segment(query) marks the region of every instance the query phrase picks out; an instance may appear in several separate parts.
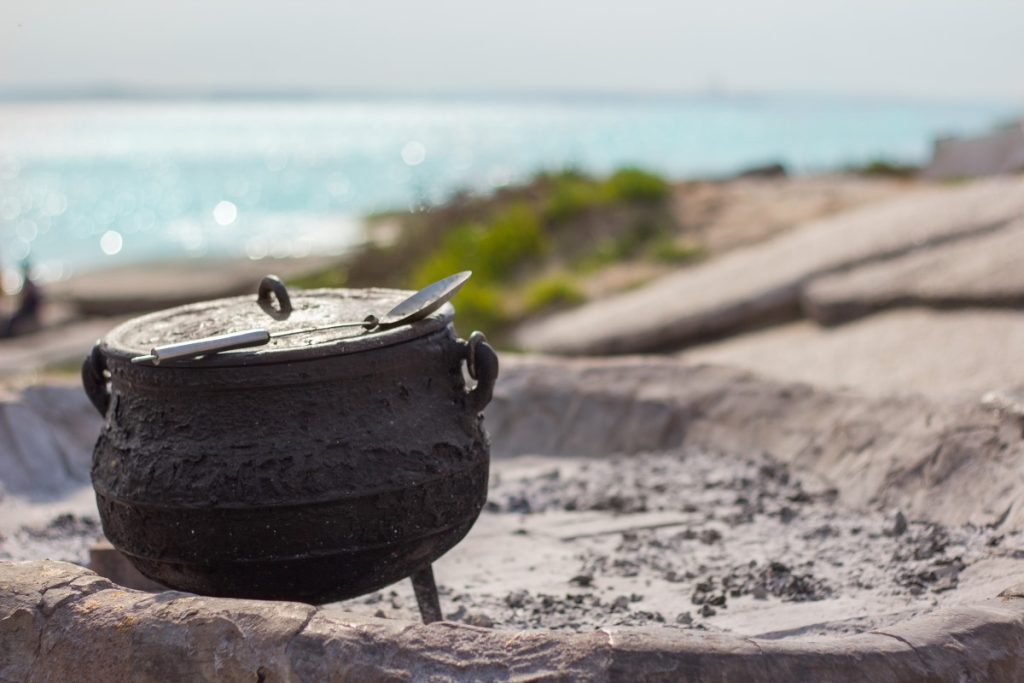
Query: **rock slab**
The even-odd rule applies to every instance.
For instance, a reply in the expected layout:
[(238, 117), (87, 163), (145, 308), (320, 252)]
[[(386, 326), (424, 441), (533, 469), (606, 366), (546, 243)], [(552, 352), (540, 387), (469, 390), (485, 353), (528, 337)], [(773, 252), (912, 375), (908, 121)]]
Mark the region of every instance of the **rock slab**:
[(526, 325), (517, 332), (517, 342), (524, 350), (551, 353), (598, 355), (664, 351), (800, 317), (800, 291), (813, 279), (953, 241), (975, 237), (1000, 229), (1024, 214), (1024, 178), (996, 178), (965, 185), (912, 192), (899, 199), (854, 210), (832, 217), (813, 221), (773, 239), (669, 275), (638, 289)]
[(946, 311), (915, 308), (888, 311), (836, 327), (824, 328), (809, 322), (793, 323), (689, 349), (679, 355), (690, 363), (709, 363), (739, 367), (778, 381), (808, 382), (827, 389), (849, 389), (876, 396), (918, 394), (934, 399), (961, 399), (975, 401), (991, 390), (1011, 390), (1024, 386), (1024, 311), (973, 309)]
[(974, 308), (1024, 308), (1024, 221), (1015, 221), (1003, 229), (974, 239), (959, 241), (910, 253), (904, 256), (861, 267), (849, 272), (816, 278), (805, 287), (802, 294), (802, 307), (807, 317), (824, 325), (834, 325), (856, 319), (888, 308), (922, 306), (937, 309)]

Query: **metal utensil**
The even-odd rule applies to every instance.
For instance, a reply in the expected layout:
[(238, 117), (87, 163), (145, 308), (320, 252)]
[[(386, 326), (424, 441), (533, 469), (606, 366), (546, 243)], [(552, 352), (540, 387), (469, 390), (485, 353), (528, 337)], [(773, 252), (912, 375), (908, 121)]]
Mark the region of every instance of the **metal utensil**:
[(261, 328), (240, 331), (154, 347), (149, 354), (137, 356), (131, 359), (132, 364), (151, 362), (156, 365), (165, 360), (188, 358), (231, 350), (265, 345), (272, 339), (296, 335), (353, 327), (363, 327), (366, 332), (378, 329), (385, 329), (411, 323), (425, 318), (440, 308), (455, 295), (472, 275), (471, 271), (463, 271), (431, 284), (401, 302), (379, 318), (371, 313), (363, 321), (338, 323), (329, 325), (274, 332)]

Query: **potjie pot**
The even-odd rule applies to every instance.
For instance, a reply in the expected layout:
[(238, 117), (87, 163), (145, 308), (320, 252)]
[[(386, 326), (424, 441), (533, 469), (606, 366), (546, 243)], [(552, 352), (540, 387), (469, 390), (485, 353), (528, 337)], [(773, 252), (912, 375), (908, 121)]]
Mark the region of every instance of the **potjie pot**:
[[(257, 297), (228, 298), (171, 309), (129, 320), (100, 340), (83, 366), (84, 389), (106, 420), (93, 454), (92, 478), (105, 535), (144, 575), (168, 587), (207, 595), (303, 601), (316, 604), (355, 597), (412, 575), (425, 618), (439, 616), (430, 564), (466, 536), (486, 500), (490, 448), (480, 414), (490, 400), (498, 369), (497, 355), (478, 332), (465, 341), (456, 336), (450, 303), (417, 322), (369, 332), (359, 329), (314, 332), (275, 339), (265, 346), (155, 364), (133, 364), (130, 360), (159, 345), (256, 327), (277, 331), (319, 327), (386, 311), (412, 292), (378, 289), (326, 289), (289, 293), (279, 281), (266, 278)], [(467, 389), (464, 366), (476, 385)]]

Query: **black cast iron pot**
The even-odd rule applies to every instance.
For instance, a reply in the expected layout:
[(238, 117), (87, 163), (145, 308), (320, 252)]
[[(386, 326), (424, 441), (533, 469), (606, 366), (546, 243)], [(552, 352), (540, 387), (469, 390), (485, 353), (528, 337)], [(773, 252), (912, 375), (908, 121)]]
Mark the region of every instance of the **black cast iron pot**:
[[(177, 589), (217, 596), (297, 600), (318, 604), (358, 596), (424, 571), (433, 589), (428, 565), (465, 537), (487, 498), (489, 449), (480, 414), (491, 398), (498, 358), (477, 332), (467, 342), (457, 337), (452, 324), (454, 309), (447, 304), (424, 320), (382, 331), (338, 330), (278, 339), (259, 349), (230, 351), (198, 359), (134, 365), (129, 360), (158, 345), (257, 327), (276, 331), (324, 325), (382, 313), (411, 293), (393, 290), (315, 290), (296, 292), (291, 298), (279, 284), (277, 308), (264, 297), (237, 297), (180, 307), (134, 319), (114, 329), (96, 345), (82, 369), (87, 394), (106, 420), (93, 455), (92, 476), (105, 536), (147, 577)], [(477, 385), (467, 390), (464, 363)]]

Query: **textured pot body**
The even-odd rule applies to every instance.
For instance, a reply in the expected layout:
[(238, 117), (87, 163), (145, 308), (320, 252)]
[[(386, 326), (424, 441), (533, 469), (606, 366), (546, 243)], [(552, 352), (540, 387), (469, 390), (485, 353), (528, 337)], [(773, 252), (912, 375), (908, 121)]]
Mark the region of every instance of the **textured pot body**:
[(488, 444), (479, 413), (485, 400), (467, 388), (462, 372), (471, 345), (457, 338), (450, 323), (443, 320), (427, 334), (380, 348), (243, 366), (160, 367), (130, 364), (129, 355), (101, 345), (92, 358), (109, 372), (109, 403), (102, 405), (107, 419), (94, 451), (92, 476), (105, 535), (143, 574), (169, 587), (209, 595), (327, 603), (376, 590), (418, 571), (450, 549), (468, 532), (485, 502), (488, 476)]

